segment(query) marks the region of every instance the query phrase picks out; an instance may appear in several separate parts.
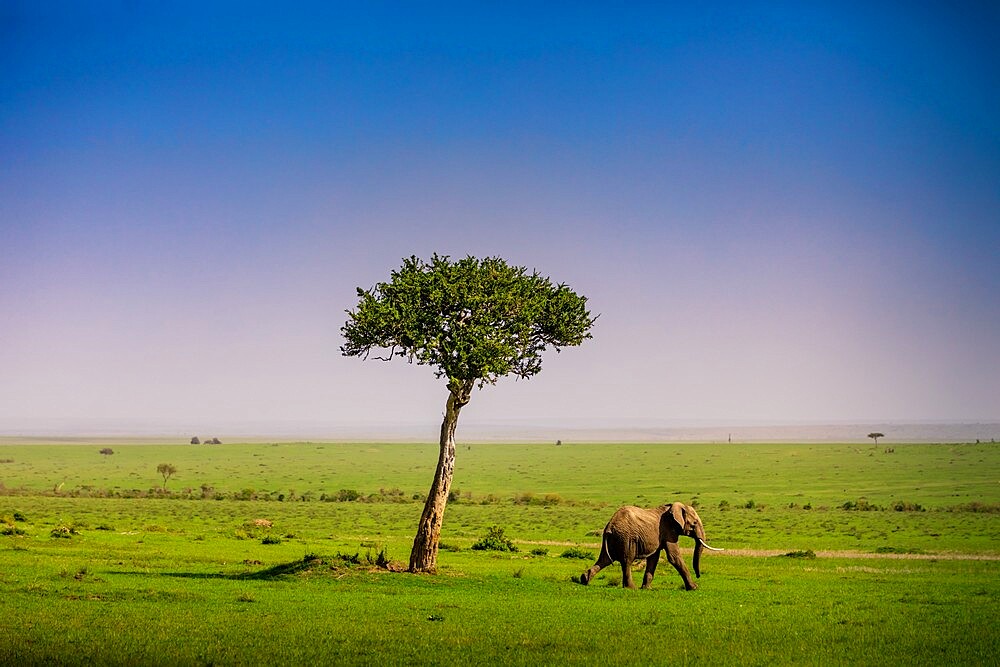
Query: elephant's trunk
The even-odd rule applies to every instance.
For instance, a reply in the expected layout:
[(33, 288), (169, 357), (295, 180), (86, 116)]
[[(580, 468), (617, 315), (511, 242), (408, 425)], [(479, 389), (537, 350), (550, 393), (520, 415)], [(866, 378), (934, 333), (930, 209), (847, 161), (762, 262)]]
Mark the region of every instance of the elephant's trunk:
[(711, 547), (705, 542), (704, 537), (705, 537), (703, 529), (699, 525), (698, 533), (695, 537), (696, 541), (693, 557), (693, 567), (696, 577), (700, 578), (700, 560), (704, 549), (707, 549), (715, 551), (721, 551), (724, 549)]

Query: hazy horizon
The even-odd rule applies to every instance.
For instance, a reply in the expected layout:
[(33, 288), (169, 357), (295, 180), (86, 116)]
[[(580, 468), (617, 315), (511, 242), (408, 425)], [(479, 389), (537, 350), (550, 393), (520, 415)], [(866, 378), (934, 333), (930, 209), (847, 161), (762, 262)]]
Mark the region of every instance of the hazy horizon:
[[(561, 423), (553, 420), (509, 420), (504, 422), (472, 422), (460, 424), (457, 440), (460, 444), (482, 442), (636, 442), (640, 443), (717, 442), (871, 443), (868, 433), (879, 432), (881, 444), (990, 442), (1000, 439), (1000, 422), (861, 422), (817, 423), (811, 422), (755, 423), (740, 422), (724, 423), (645, 420), (629, 424), (587, 420)], [(259, 441), (284, 442), (299, 440), (341, 442), (436, 442), (439, 425), (428, 422), (403, 422), (375, 424), (355, 422), (267, 423), (251, 422), (176, 425), (102, 420), (67, 420), (32, 424), (24, 423), (0, 430), (0, 439), (10, 442), (31, 441), (99, 441), (103, 439), (123, 441), (164, 440), (184, 444), (196, 435), (201, 439), (220, 438), (225, 442)]]
[(372, 287), (411, 254), (498, 255), (571, 285), (599, 315), (590, 342), (546, 356), (539, 377), (478, 390), (461, 416), (459, 439), (486, 425), (527, 419), (563, 426), (581, 422), (719, 424), (1000, 422), (1000, 95), (1000, 10), (988, 3), (923, 6), (889, 2), (779, 6), (753, 2), (732, 8), (597, 4), (420, 7), (310, 3), (293, 9), (251, 8), (230, 3), (108, 6), (15, 2), (0, 7), (0, 431), (75, 422), (122, 424), (411, 424), (435, 433), (447, 392), (429, 368), (341, 357), (339, 329), (359, 287)]

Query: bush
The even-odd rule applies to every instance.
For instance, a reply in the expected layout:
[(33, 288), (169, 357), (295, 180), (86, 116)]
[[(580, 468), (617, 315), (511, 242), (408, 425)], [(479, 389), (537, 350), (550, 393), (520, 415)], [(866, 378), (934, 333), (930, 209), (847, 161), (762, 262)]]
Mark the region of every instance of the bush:
[(267, 535), (262, 539), (261, 543), (265, 545), (272, 545), (281, 544), (282, 540), (276, 536)]
[(358, 552), (352, 555), (340, 553), (339, 550), (335, 556), (335, 559), (339, 560), (347, 565), (361, 565), (361, 558)]
[(817, 554), (812, 550), (804, 550), (800, 551), (795, 551), (789, 552), (784, 554), (783, 557), (791, 558), (810, 559), (815, 559)]
[(875, 553), (885, 554), (889, 553), (896, 554), (918, 554), (925, 553), (921, 550), (917, 549), (899, 548), (891, 546), (880, 546), (875, 549)]
[(335, 494), (334, 499), (339, 502), (349, 502), (356, 501), (363, 495), (358, 491), (354, 489), (341, 489)]
[(518, 548), (510, 539), (505, 536), (503, 528), (497, 525), (493, 525), (489, 530), (487, 534), (470, 547), (474, 550), (517, 552)]
[(575, 547), (571, 547), (560, 554), (560, 557), (572, 559), (591, 560), (595, 559), (592, 552)]
[(841, 505), (841, 509), (849, 511), (881, 511), (882, 509), (880, 506), (870, 503), (864, 498), (861, 498), (855, 501), (847, 501)]
[(66, 525), (58, 526), (52, 529), (50, 533), (51, 537), (56, 538), (64, 538), (68, 539), (75, 535), (79, 534), (74, 526)]
[(549, 552), (547, 548), (537, 547), (539, 548), (532, 549), (530, 553), (534, 556), (548, 556)]
[(919, 504), (906, 501), (897, 501), (893, 504), (892, 509), (898, 512), (908, 511), (919, 512), (925, 511), (923, 507)]
[(369, 548), (365, 556), (365, 561), (370, 565), (383, 569), (388, 569), (391, 562), (383, 546), (373, 557), (372, 548)]
[(948, 508), (948, 511), (954, 512), (991, 513), (1000, 513), (1000, 503), (985, 503), (977, 501), (974, 501), (969, 503), (953, 506)]
[(513, 498), (513, 503), (517, 505), (531, 505), (535, 499), (535, 494), (529, 491), (515, 494)]

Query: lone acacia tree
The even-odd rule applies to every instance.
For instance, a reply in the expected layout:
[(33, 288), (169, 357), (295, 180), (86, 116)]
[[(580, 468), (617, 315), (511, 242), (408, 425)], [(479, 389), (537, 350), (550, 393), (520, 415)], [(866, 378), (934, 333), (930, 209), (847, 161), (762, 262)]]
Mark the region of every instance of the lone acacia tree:
[(867, 437), (868, 437), (874, 440), (875, 445), (877, 446), (878, 440), (880, 438), (881, 438), (885, 437), (883, 433), (879, 432), (871, 432), (873, 433), (869, 433)]
[(357, 289), (359, 301), (355, 310), (350, 310), (342, 332), (346, 342), (341, 348), (342, 355), (368, 358), (372, 350), (379, 350), (378, 360), (389, 361), (395, 356), (436, 368), (435, 377), (447, 379), (448, 396), (440, 434), (440, 451), (437, 467), (412, 546), (409, 564), (410, 572), (435, 572), (443, 516), (453, 478), (456, 447), (455, 434), (460, 411), (470, 400), (474, 387), (494, 383), (508, 374), (527, 379), (541, 371), (541, 354), (549, 345), (556, 349), (578, 345), (592, 336), (588, 333), (594, 321), (586, 306), (587, 299), (563, 284), (553, 284), (549, 278), (521, 267), (509, 266), (501, 257), (480, 259), (470, 256), (457, 261), (435, 254), (428, 263), (412, 255), (392, 274), (389, 282), (379, 283), (369, 290)]
[(162, 463), (157, 466), (157, 472), (160, 473), (163, 478), (163, 489), (165, 492), (167, 480), (178, 471), (176, 467), (168, 463)]

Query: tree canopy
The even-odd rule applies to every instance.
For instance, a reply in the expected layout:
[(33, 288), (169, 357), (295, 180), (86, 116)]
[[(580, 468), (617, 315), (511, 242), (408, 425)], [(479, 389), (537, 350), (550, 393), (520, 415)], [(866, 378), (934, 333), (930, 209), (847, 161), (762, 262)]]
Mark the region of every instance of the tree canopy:
[(564, 284), (553, 284), (549, 278), (521, 267), (510, 266), (498, 256), (481, 260), (470, 256), (457, 261), (435, 254), (428, 263), (412, 255), (399, 269), (392, 272), (390, 282), (378, 283), (371, 290), (357, 289), (359, 301), (342, 330), (346, 342), (341, 348), (343, 355), (368, 357), (373, 350), (385, 351), (382, 361), (398, 356), (417, 364), (435, 366), (437, 376), (458, 382), (475, 381), (492, 384), (501, 377), (511, 374), (526, 379), (541, 371), (541, 353), (548, 346), (555, 348), (578, 345), (591, 336), (589, 330), (594, 321), (586, 307), (586, 297), (579, 296)]

